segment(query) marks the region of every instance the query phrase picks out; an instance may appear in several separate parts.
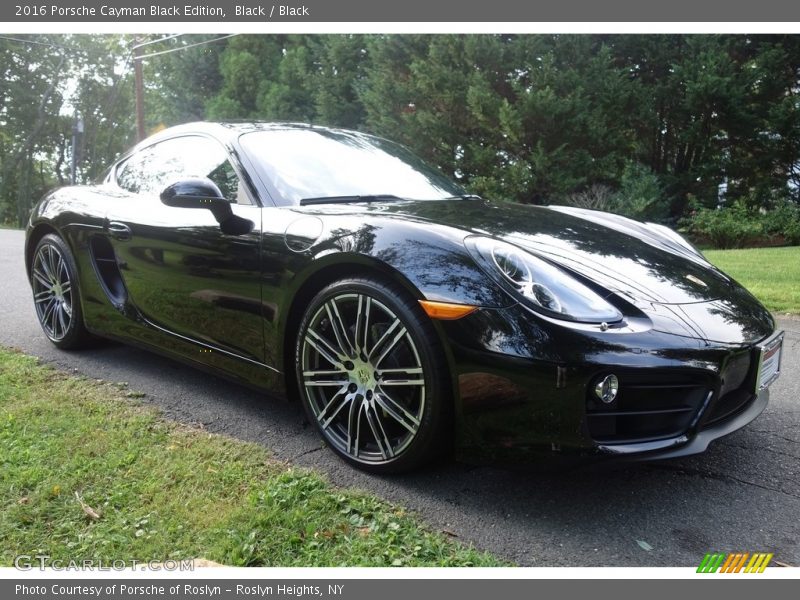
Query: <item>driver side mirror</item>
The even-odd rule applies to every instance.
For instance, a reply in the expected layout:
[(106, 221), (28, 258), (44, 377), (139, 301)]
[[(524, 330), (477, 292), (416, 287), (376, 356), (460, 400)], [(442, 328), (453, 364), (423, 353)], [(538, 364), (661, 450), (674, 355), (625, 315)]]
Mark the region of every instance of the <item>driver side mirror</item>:
[(224, 212), (225, 205), (230, 213), (230, 208), (229, 204), (216, 184), (208, 178), (190, 178), (180, 180), (169, 185), (161, 192), (160, 197), (163, 204), (173, 207), (207, 209), (213, 212), (217, 211)]
[(241, 235), (251, 232), (254, 226), (253, 222), (235, 215), (232, 211), (230, 202), (225, 198), (217, 185), (208, 178), (186, 178), (169, 185), (161, 192), (160, 197), (162, 203), (168, 206), (177, 208), (204, 209), (211, 211), (223, 232), (232, 235)]

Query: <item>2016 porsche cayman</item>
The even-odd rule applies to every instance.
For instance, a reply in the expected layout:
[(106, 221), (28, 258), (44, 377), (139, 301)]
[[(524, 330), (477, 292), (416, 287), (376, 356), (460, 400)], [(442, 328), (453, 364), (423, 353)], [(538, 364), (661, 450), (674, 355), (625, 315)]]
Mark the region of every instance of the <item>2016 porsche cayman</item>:
[(782, 336), (768, 311), (741, 286), (708, 263), (690, 244), (668, 228), (595, 211), (495, 203), (472, 196), (396, 144), (357, 132), (288, 124), (198, 124), (168, 129), (144, 141), (113, 165), (101, 184), (56, 189), (35, 205), (27, 231), (26, 260), (37, 315), (46, 336), (59, 348), (75, 349), (95, 335), (138, 344), (251, 384), (300, 397), (309, 418), (329, 446), (346, 461), (374, 472), (409, 470), (453, 446), (485, 453), (541, 449), (662, 459), (702, 452), (712, 440), (746, 425), (766, 407), (769, 386), (779, 373)]

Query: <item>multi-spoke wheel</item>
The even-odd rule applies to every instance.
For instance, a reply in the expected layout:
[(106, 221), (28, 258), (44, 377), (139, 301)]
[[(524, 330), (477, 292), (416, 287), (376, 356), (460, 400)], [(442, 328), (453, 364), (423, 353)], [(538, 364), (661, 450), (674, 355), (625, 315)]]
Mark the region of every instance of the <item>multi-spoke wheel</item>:
[(329, 445), (346, 460), (375, 472), (395, 472), (413, 467), (430, 458), (444, 439), (442, 431), (447, 419), (446, 372), (439, 345), (430, 323), (415, 301), (402, 288), (367, 279), (354, 279), (334, 283), (318, 294), (310, 304), (300, 328), (297, 344), (296, 361), (298, 382), (307, 412)]
[(36, 313), (41, 326), (48, 338), (57, 346), (63, 348), (76, 348), (86, 341), (88, 334), (84, 327), (80, 306), (75, 264), (67, 246), (59, 237), (50, 234), (43, 237), (35, 249), (32, 262), (30, 275)]

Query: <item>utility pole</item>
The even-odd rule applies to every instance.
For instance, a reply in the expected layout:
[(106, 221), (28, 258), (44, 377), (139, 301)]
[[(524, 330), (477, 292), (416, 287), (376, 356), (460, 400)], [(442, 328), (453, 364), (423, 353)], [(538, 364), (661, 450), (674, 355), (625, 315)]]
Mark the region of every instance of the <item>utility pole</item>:
[(77, 117), (73, 125), (72, 132), (71, 157), (70, 168), (70, 184), (75, 185), (77, 178), (77, 170), (79, 146), (79, 138), (84, 132), (84, 122), (82, 118)]
[(133, 48), (134, 56), (135, 94), (136, 113), (137, 135), (137, 141), (142, 141), (146, 136), (144, 120), (144, 89), (142, 63), (142, 52), (139, 38), (137, 37)]

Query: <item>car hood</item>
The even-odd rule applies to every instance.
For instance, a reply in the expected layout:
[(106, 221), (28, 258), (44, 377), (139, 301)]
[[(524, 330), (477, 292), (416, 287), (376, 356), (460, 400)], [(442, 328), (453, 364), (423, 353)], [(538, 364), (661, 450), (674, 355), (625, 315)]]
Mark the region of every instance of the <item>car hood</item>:
[(459, 229), (466, 234), (481, 234), (499, 238), (522, 247), (594, 282), (643, 310), (653, 319), (656, 328), (672, 333), (719, 342), (749, 343), (769, 335), (774, 326), (771, 316), (756, 299), (729, 277), (686, 248), (646, 224), (606, 213), (558, 207), (543, 207), (472, 199), (429, 202), (409, 202), (382, 205), (380, 211), (409, 219), (429, 221)]
[(461, 229), (468, 234), (484, 234), (513, 243), (579, 274), (636, 303), (683, 304), (708, 301), (726, 297), (734, 284), (731, 279), (688, 251), (648, 233), (646, 225), (627, 219), (614, 220), (614, 216), (587, 210), (583, 215), (571, 214), (564, 209), (474, 200), (451, 201), (400, 203), (385, 207), (388, 212), (412, 218), (419, 218)]

